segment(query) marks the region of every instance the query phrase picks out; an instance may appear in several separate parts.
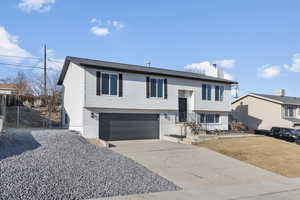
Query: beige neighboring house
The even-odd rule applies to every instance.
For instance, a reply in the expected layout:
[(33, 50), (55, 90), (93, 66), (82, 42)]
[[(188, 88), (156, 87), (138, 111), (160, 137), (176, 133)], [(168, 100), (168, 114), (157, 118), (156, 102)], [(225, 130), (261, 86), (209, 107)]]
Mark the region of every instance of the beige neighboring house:
[(245, 95), (239, 98), (232, 102), (232, 115), (233, 119), (243, 123), (251, 130), (262, 129), (270, 130), (273, 127), (282, 127), (300, 129), (300, 97), (291, 97), (285, 96), (285, 90), (280, 90), (276, 95), (272, 95), (251, 93)]
[(17, 85), (15, 84), (0, 84), (0, 95), (16, 95), (17, 93)]

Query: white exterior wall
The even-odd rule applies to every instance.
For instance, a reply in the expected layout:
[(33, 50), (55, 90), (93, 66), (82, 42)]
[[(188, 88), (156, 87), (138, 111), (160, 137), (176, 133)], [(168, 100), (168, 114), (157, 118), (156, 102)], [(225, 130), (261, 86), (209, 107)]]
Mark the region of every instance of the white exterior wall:
[[(98, 138), (99, 136), (99, 122), (98, 113), (128, 113), (159, 114), (160, 120), (159, 118), (160, 123), (159, 130), (160, 134), (160, 138), (164, 135), (172, 135), (170, 134), (177, 135), (175, 134), (180, 135), (180, 126), (176, 125), (176, 116), (177, 112), (175, 111), (171, 111), (137, 110), (130, 110), (108, 109), (98, 109), (94, 108), (90, 109), (85, 107), (84, 112), (84, 121), (83, 130), (84, 128), (83, 136), (87, 138)], [(221, 114), (220, 117), (220, 123), (216, 124), (211, 124), (206, 127), (210, 130), (220, 129), (223, 130), (228, 130), (228, 115), (226, 114)], [(97, 117), (93, 118), (92, 119), (91, 114), (95, 112), (96, 116)]]
[[(104, 96), (106, 95), (98, 96), (96, 94), (96, 71), (109, 72), (104, 70), (98, 70), (90, 68), (86, 68), (85, 76), (86, 84), (85, 107), (117, 108), (122, 109), (161, 110), (178, 111), (178, 91), (183, 90), (192, 91), (194, 100), (194, 110), (201, 111), (222, 111), (229, 112), (231, 109), (231, 88), (229, 84), (225, 84), (208, 82), (204, 82), (196, 80), (192, 80), (168, 77), (160, 76), (154, 76), (139, 74), (122, 72), (123, 76), (123, 97), (113, 96)], [(147, 76), (155, 78), (167, 78), (168, 82), (168, 99), (158, 98), (146, 98), (146, 78)], [(202, 83), (212, 84), (212, 101), (202, 101)], [(215, 97), (214, 86), (216, 85), (225, 86), (224, 97), (224, 101), (214, 101)]]
[(96, 118), (92, 118), (91, 115), (92, 112), (96, 114), (101, 113), (132, 113), (153, 114), (159, 114), (160, 118), (160, 128), (159, 126), (160, 132), (160, 137), (163, 135), (173, 134), (176, 132), (176, 128), (175, 123), (176, 112), (167, 111), (165, 112), (158, 111), (144, 110), (130, 110), (108, 109), (97, 109), (95, 108), (91, 109), (85, 108), (84, 111), (84, 131), (83, 136), (89, 138), (98, 138), (99, 134), (99, 121), (98, 114)]
[(84, 68), (79, 66), (75, 66), (75, 64), (71, 63), (70, 64), (64, 80), (63, 85), (64, 94), (63, 92), (63, 106), (64, 104), (62, 120), (64, 124), (64, 114), (65, 112), (68, 116), (69, 120), (69, 124), (67, 125), (70, 130), (75, 130), (81, 132), (79, 133), (83, 133), (83, 118), (84, 96), (85, 93), (84, 88)]
[[(203, 82), (195, 80), (191, 80), (160, 76), (154, 76), (139, 74), (121, 72), (123, 76), (123, 97), (102, 95), (98, 96), (96, 94), (96, 71), (116, 73), (118, 72), (103, 70), (98, 70), (91, 68), (85, 68), (85, 107), (83, 113), (83, 121), (84, 136), (90, 138), (98, 137), (99, 129), (99, 119), (90, 117), (92, 112), (96, 114), (100, 112), (107, 113), (139, 113), (160, 114), (160, 135), (178, 134), (178, 126), (176, 126), (176, 117), (178, 109), (178, 103), (179, 91), (185, 91), (185, 96), (188, 100), (188, 112), (196, 111), (200, 112), (208, 111), (220, 114), (220, 123), (207, 125), (207, 128), (212, 130), (217, 129), (228, 130), (228, 113), (231, 108), (231, 88), (229, 84), (225, 84), (209, 82)], [(153, 78), (167, 78), (168, 82), (168, 98), (146, 98), (146, 76)], [(202, 83), (204, 83), (212, 85), (212, 101), (202, 101)], [(221, 85), (225, 86), (224, 98), (223, 102), (215, 101), (214, 85)]]
[[(91, 118), (91, 113), (97, 113), (101, 112), (108, 113), (139, 113), (160, 114), (160, 135), (178, 134), (178, 126), (176, 126), (176, 119), (178, 108), (178, 103), (179, 91), (184, 91), (188, 101), (188, 112), (208, 112), (220, 114), (220, 123), (216, 124), (211, 124), (206, 127), (209, 129), (217, 129), (228, 130), (228, 113), (231, 109), (231, 89), (230, 84), (226, 84), (177, 78), (120, 72), (123, 74), (123, 97), (102, 95), (97, 97), (96, 92), (96, 71), (107, 72), (111, 72), (104, 70), (97, 70), (92, 68), (82, 67), (70, 62), (69, 68), (63, 81), (64, 93), (63, 97), (64, 105), (64, 110), (67, 114), (69, 118), (69, 129), (78, 131), (88, 138), (98, 138), (99, 128), (99, 118)], [(153, 78), (167, 78), (168, 82), (168, 98), (146, 98), (146, 76)], [(202, 83), (210, 84), (212, 87), (212, 101), (202, 101)], [(225, 86), (224, 101), (215, 101), (215, 92), (214, 85)], [(64, 115), (62, 119), (64, 123)], [(112, 73), (118, 73), (113, 71)]]

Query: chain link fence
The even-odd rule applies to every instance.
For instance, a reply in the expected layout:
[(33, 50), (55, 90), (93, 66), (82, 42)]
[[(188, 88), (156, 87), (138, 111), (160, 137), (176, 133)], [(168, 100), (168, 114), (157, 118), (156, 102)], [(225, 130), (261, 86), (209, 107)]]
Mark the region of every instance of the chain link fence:
[(4, 128), (61, 128), (60, 111), (60, 106), (56, 105), (52, 106), (50, 101), (48, 105), (44, 102), (42, 97), (26, 96), (20, 96), (12, 95), (10, 96), (6, 96), (5, 103), (5, 113)]

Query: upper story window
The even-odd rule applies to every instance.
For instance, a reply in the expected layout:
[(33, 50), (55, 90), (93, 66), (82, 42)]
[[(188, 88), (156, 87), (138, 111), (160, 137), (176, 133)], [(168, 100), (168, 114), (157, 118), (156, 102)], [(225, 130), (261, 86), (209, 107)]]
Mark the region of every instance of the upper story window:
[(224, 86), (215, 86), (215, 101), (223, 101), (224, 97)]
[(101, 76), (102, 82), (101, 86), (102, 92), (102, 94), (107, 95), (117, 96), (118, 94), (118, 74), (102, 72), (102, 78)]
[(163, 79), (159, 79), (151, 78), (150, 81), (150, 97), (156, 97), (161, 98), (163, 97), (164, 89), (163, 90), (164, 81)]
[(296, 117), (296, 111), (297, 107), (295, 106), (290, 105), (286, 105), (285, 107), (284, 105), (284, 116), (287, 117)]
[(210, 102), (211, 98), (211, 85), (207, 84), (202, 84), (202, 100), (209, 100)]

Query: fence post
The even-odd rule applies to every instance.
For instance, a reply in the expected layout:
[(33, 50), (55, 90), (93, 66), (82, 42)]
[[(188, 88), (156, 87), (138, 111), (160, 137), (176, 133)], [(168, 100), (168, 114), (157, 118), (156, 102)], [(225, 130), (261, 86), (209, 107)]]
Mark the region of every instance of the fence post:
[(19, 103), (17, 106), (17, 128), (19, 128), (19, 123), (20, 115), (19, 111), (20, 113)]

